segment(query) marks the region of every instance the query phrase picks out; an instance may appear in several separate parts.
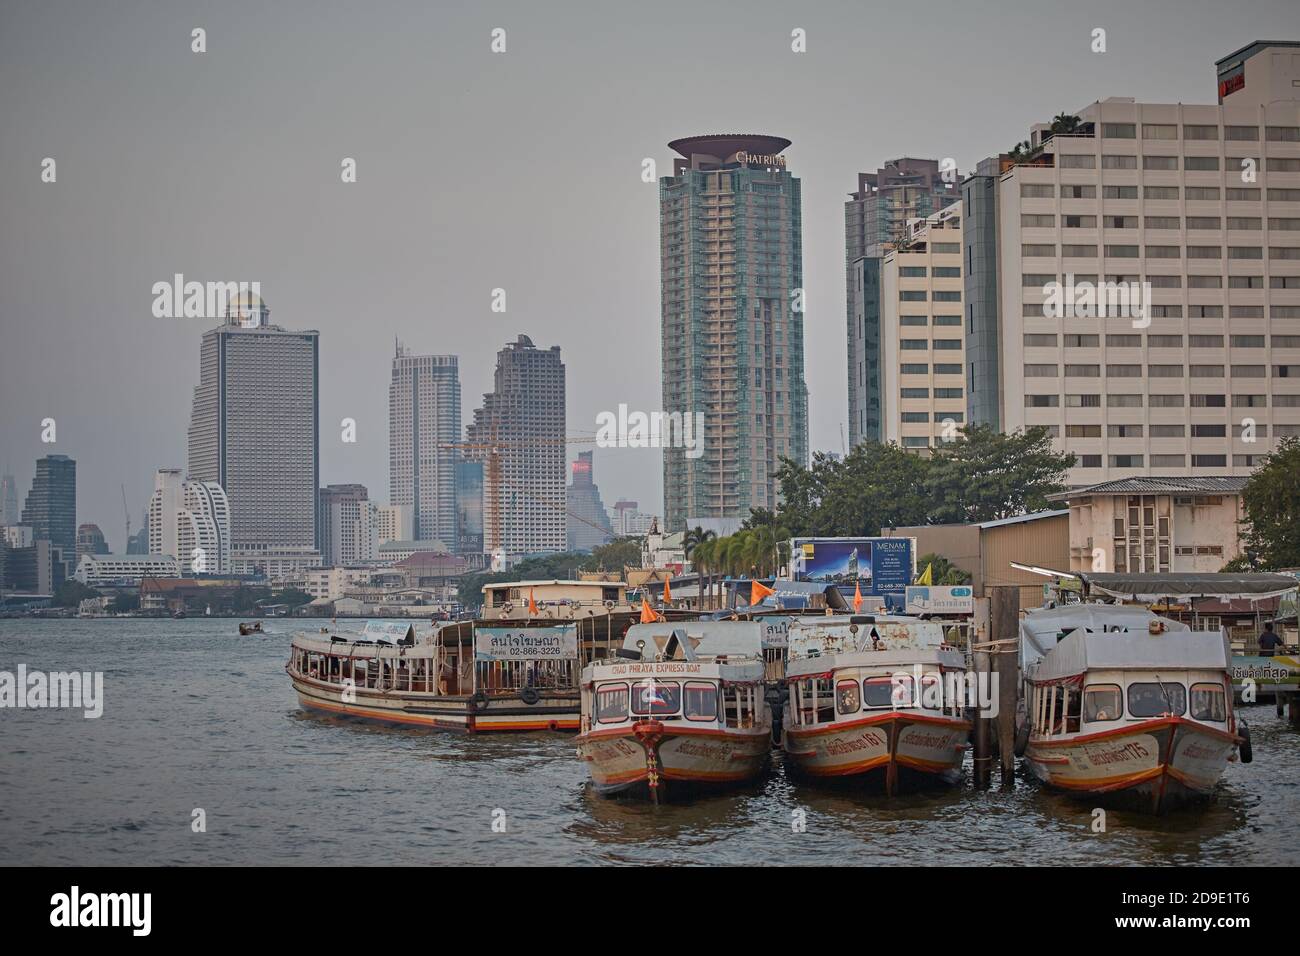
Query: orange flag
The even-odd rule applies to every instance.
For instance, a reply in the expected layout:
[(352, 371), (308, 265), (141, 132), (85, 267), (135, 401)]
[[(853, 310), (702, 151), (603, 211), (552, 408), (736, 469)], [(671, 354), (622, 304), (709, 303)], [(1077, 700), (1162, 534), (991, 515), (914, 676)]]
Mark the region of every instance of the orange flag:
[(860, 588), (860, 582), (855, 584), (855, 593), (853, 601), (853, 604), (855, 612), (860, 612), (863, 600)]
[(766, 596), (775, 594), (774, 589), (767, 587), (755, 579), (751, 584), (750, 605), (758, 605)]
[(659, 620), (659, 615), (651, 608), (645, 595), (643, 594), (641, 606), (641, 614), (640, 623), (646, 624), (650, 623), (654, 623)]
[(528, 604), (528, 608), (530, 615), (534, 615), (538, 614), (538, 606), (535, 601), (534, 596), (534, 592), (532, 588), (530, 588), (530, 594)]
[(662, 603), (667, 604), (672, 601), (670, 586), (670, 581), (666, 579), (664, 585)]

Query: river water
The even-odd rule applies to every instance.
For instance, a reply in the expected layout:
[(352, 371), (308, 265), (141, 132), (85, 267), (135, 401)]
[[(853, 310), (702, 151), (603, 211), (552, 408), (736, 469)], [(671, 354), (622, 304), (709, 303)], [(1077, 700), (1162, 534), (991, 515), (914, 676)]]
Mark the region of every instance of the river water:
[(1300, 734), (1275, 717), (1271, 703), (1246, 709), (1256, 753), (1253, 764), (1232, 763), (1211, 805), (1159, 818), (1108, 810), (1105, 832), (1094, 832), (1091, 806), (1043, 790), (1023, 777), (1010, 790), (973, 788), (969, 778), (948, 792), (890, 798), (790, 784), (777, 761), (768, 777), (752, 790), (662, 808), (590, 794), (571, 739), (563, 735), (476, 736), (374, 727), (302, 713), (283, 669), (293, 624), (269, 622), (266, 636), (239, 638), (235, 620), (120, 620), (0, 620), (0, 670), (104, 672), (104, 715), (87, 720), (80, 710), (0, 709), (0, 864), (594, 864), (1088, 864), (1298, 864), (1300, 849), (1290, 835), (1300, 812)]

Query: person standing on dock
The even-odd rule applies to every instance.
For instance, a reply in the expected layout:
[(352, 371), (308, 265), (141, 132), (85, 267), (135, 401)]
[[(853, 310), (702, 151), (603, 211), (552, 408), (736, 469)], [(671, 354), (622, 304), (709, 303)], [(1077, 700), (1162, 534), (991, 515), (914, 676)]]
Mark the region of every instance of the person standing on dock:
[(1259, 634), (1258, 641), (1261, 656), (1274, 656), (1275, 650), (1282, 642), (1278, 635), (1274, 631), (1272, 621), (1264, 623), (1264, 630)]

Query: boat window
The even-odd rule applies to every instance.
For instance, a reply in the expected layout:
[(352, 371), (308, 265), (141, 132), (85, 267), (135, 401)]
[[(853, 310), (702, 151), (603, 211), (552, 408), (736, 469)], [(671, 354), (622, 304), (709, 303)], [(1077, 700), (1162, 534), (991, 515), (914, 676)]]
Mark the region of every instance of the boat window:
[(865, 708), (887, 708), (891, 707), (893, 684), (890, 677), (872, 677), (863, 681), (864, 702)]
[(643, 680), (632, 685), (632, 713), (639, 715), (673, 715), (679, 712), (681, 704), (681, 687), (677, 682), (667, 681)]
[(1131, 717), (1177, 716), (1183, 714), (1186, 708), (1186, 689), (1180, 682), (1145, 682), (1133, 683), (1128, 686), (1128, 710)]
[(684, 692), (684, 715), (688, 720), (705, 721), (713, 721), (717, 719), (718, 700), (717, 687), (711, 683), (699, 682), (686, 682)]
[[(723, 688), (723, 701), (726, 725), (730, 727), (748, 728), (755, 725), (758, 705), (757, 685), (745, 684), (726, 684)], [(808, 719), (800, 722), (812, 722)]]
[(836, 704), (838, 713), (842, 715), (857, 713), (861, 708), (861, 690), (857, 680), (839, 680), (836, 686)]
[(1198, 683), (1192, 685), (1190, 692), (1191, 715), (1194, 719), (1221, 722), (1227, 721), (1226, 701), (1224, 689), (1221, 684), (1209, 683)]
[(628, 685), (624, 683), (607, 683), (599, 686), (596, 695), (596, 705), (597, 721), (603, 723), (619, 722), (626, 719), (628, 711)]
[(914, 702), (914, 693), (913, 678), (909, 675), (898, 673), (891, 677), (891, 706), (898, 708), (905, 708), (912, 707)]
[(1084, 720), (1088, 722), (1111, 721), (1120, 719), (1123, 715), (1122, 690), (1118, 685), (1100, 684), (1088, 686), (1085, 690), (1083, 706)]

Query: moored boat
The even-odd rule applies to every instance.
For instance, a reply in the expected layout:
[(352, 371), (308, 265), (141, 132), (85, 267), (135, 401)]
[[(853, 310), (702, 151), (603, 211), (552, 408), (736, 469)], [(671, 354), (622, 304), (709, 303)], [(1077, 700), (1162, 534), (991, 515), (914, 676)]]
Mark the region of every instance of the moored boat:
[(577, 655), (576, 625), (570, 624), (514, 628), (474, 628), (475, 621), (451, 622), (420, 638), (410, 622), (369, 621), (360, 634), (297, 635), (292, 640), (288, 671), (303, 709), (339, 716), (397, 725), (482, 732), (503, 731), (576, 730), (578, 722)]
[(763, 626), (756, 622), (700, 622), (633, 626), (615, 656), (590, 663), (582, 672), (582, 725), (577, 741), (579, 757), (587, 763), (593, 787), (599, 793), (643, 796), (658, 802), (704, 790), (738, 786), (756, 780), (766, 770), (772, 743), (772, 717), (764, 686)]
[(1095, 604), (1080, 604), (1030, 613), (1021, 623), (1022, 666), (1025, 674), (1028, 736), (1024, 756), (1032, 773), (1043, 783), (1070, 793), (1112, 798), (1158, 813), (1211, 795), (1230, 760), (1250, 760), (1249, 734), (1234, 713), (1228, 641), (1222, 631), (1196, 631), (1143, 609)]
[(893, 794), (915, 786), (955, 783), (959, 779), (972, 723), (965, 717), (968, 698), (965, 660), (961, 651), (947, 644), (939, 623), (901, 617), (863, 615), (847, 618), (803, 619), (790, 623), (789, 658), (786, 664), (787, 692), (781, 731), (786, 766), (793, 774), (817, 779), (850, 781)]

